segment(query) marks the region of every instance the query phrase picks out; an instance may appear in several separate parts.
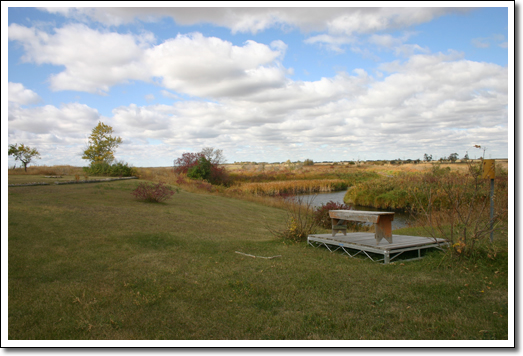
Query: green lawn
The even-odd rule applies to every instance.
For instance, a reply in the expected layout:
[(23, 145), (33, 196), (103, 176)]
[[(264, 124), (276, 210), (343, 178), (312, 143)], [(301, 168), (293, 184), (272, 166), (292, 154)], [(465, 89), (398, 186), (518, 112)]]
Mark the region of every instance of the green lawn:
[[(422, 260), (384, 265), (308, 246), (304, 243), (285, 243), (274, 238), (265, 227), (284, 224), (285, 211), (240, 200), (182, 192), (164, 203), (156, 204), (137, 201), (131, 194), (140, 180), (57, 186), (8, 187), (8, 336), (10, 340), (101, 340), (158, 340), (257, 340), (404, 340), (506, 340), (508, 336), (508, 283), (506, 235), (495, 258), (476, 261), (454, 262), (437, 250)], [(260, 256), (282, 256), (274, 259), (250, 258), (235, 251)]]

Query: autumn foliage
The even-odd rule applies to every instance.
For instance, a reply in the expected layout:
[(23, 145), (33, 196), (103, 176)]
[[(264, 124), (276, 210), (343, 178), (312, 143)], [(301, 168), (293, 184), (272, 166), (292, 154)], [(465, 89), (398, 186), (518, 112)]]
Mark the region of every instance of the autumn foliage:
[(216, 150), (212, 148), (204, 148), (201, 152), (195, 153), (186, 152), (174, 162), (174, 173), (180, 175), (185, 175), (191, 179), (200, 180), (204, 180), (214, 185), (223, 185), (227, 186), (229, 182), (228, 175), (225, 169), (219, 165), (222, 163), (223, 158), (221, 150)]
[(173, 190), (170, 186), (167, 186), (164, 182), (160, 182), (156, 184), (150, 184), (143, 182), (138, 185), (138, 186), (131, 194), (135, 196), (139, 200), (150, 202), (162, 202), (168, 199), (178, 192), (177, 190)]

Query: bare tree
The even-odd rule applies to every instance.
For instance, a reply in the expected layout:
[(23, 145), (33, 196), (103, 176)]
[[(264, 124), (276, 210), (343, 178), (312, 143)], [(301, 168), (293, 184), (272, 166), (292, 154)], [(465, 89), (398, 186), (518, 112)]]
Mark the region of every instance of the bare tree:
[(219, 165), (223, 164), (227, 161), (226, 160), (223, 154), (223, 150), (219, 149), (215, 149), (212, 147), (206, 147), (202, 149), (200, 153), (206, 158), (214, 165)]

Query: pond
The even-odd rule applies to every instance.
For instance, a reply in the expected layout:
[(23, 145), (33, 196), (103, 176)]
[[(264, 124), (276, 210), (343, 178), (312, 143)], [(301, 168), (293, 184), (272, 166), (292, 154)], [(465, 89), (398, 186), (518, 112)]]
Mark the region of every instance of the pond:
[[(333, 201), (339, 203), (344, 203), (343, 199), (345, 195), (346, 191), (337, 191), (339, 192), (320, 193), (309, 195), (300, 195), (301, 198), (303, 198), (303, 202), (307, 202), (312, 198), (311, 206), (318, 207), (330, 201)], [(395, 211), (394, 218), (392, 222), (392, 228), (393, 230), (401, 228), (406, 227), (409, 216), (409, 214), (401, 211)], [(380, 209), (355, 205), (351, 205), (353, 210), (374, 211), (392, 211), (394, 210)]]

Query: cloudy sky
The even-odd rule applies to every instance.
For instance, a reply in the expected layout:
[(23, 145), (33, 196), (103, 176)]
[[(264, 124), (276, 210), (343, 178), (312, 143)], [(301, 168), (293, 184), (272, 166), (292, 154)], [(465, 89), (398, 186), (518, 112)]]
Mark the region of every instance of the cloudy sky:
[[(311, 159), (315, 161), (347, 160), (416, 159), (427, 153), (437, 158), (456, 152), (461, 158), (467, 151), (471, 159), (482, 154), (474, 145), (486, 146), (488, 158), (507, 158), (512, 147), (514, 115), (513, 108), (513, 32), (514, 6), (512, 2), (478, 3), (500, 7), (463, 8), (423, 7), (338, 7), (349, 3), (322, 3), (322, 8), (262, 7), (239, 8), (176, 7), (110, 8), (19, 7), (27, 3), (2, 3), (2, 66), (8, 62), (7, 75), (2, 75), (2, 106), (3, 144), (23, 143), (39, 150), (42, 157), (36, 164), (87, 165), (81, 156), (91, 130), (101, 121), (111, 126), (124, 141), (116, 151), (116, 158), (136, 166), (168, 166), (184, 152), (199, 152), (204, 146), (222, 149), (228, 162), (243, 161), (269, 162)], [(168, 6), (174, 3), (145, 2), (152, 5)]]

